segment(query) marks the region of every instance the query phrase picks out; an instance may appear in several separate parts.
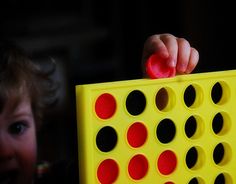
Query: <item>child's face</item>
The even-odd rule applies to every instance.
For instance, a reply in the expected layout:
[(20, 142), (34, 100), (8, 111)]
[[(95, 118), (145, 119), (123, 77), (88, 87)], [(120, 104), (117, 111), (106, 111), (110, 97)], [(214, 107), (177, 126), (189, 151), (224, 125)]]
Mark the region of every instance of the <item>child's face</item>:
[(0, 184), (28, 184), (32, 183), (36, 159), (36, 148), (35, 123), (30, 102), (27, 98), (22, 98), (18, 104), (12, 104), (11, 99), (7, 101), (7, 102), (2, 112), (0, 112)]

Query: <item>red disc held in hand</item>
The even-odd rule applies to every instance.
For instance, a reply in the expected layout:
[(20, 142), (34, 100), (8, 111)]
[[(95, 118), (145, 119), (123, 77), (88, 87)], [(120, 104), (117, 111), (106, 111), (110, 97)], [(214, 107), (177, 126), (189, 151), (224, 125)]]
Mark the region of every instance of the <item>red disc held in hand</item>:
[(175, 67), (172, 67), (168, 66), (167, 62), (168, 58), (166, 59), (160, 57), (158, 53), (151, 55), (148, 59), (146, 63), (146, 71), (148, 76), (153, 79), (158, 78), (166, 78), (175, 76), (176, 72), (176, 71)]

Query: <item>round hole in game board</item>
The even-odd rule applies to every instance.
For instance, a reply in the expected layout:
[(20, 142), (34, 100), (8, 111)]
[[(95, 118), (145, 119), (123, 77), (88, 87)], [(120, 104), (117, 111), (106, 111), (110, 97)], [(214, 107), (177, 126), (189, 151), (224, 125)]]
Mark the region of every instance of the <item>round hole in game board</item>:
[(220, 173), (220, 175), (219, 173), (215, 179), (214, 184), (232, 184), (233, 182), (231, 176), (227, 173)]
[(114, 114), (116, 110), (116, 101), (114, 97), (111, 94), (105, 93), (101, 95), (97, 98), (95, 105), (95, 111), (98, 117), (102, 119), (107, 119), (111, 118)]
[(166, 143), (164, 144), (171, 142), (174, 138), (176, 133), (176, 129), (175, 125), (173, 121), (169, 119), (163, 119), (158, 125), (156, 130), (156, 134), (158, 139), (161, 143)]
[(177, 160), (176, 156), (174, 152), (170, 150), (165, 150), (165, 151), (161, 153), (158, 159), (157, 164), (158, 169), (160, 173), (164, 175), (168, 175), (174, 172), (175, 169), (177, 164)]
[(217, 135), (223, 135), (227, 133), (230, 128), (231, 122), (230, 124), (230, 119), (228, 114), (224, 112), (217, 112), (212, 121), (212, 126), (213, 132)]
[(189, 169), (193, 168), (197, 162), (198, 157), (198, 153), (196, 148), (194, 147), (190, 148), (191, 149), (187, 152), (186, 159), (186, 164)]
[(199, 184), (198, 181), (199, 180), (195, 177), (191, 179), (188, 184)]
[(225, 179), (224, 174), (220, 173), (222, 174), (219, 174), (216, 178), (214, 182), (214, 184), (225, 184)]
[(212, 123), (212, 127), (215, 134), (218, 134), (223, 128), (224, 121), (223, 117), (221, 113), (217, 113), (214, 117)]
[(187, 120), (185, 126), (185, 132), (188, 138), (191, 138), (195, 133), (197, 129), (197, 122), (194, 116), (190, 116)]
[(226, 143), (219, 143), (219, 145), (218, 143), (214, 149), (213, 154), (213, 159), (215, 163), (216, 164), (222, 166), (228, 163), (232, 156), (232, 152), (230, 146)]
[(198, 177), (195, 177), (191, 179), (188, 183), (189, 184), (205, 184), (205, 183), (202, 178)]
[(219, 103), (222, 97), (222, 95), (223, 93), (221, 84), (218, 82), (214, 84), (211, 91), (211, 96), (212, 100), (215, 104)]
[(188, 151), (186, 155), (185, 162), (186, 160), (186, 164), (189, 169), (196, 170), (200, 168), (204, 163), (205, 157), (203, 149), (198, 146), (196, 147), (191, 147)]
[(131, 178), (135, 180), (139, 180), (145, 177), (146, 174), (148, 170), (148, 162), (145, 156), (140, 154), (133, 156), (129, 163), (128, 167), (128, 171)]
[(216, 164), (218, 164), (222, 161), (224, 157), (225, 151), (224, 147), (222, 143), (218, 143), (220, 144), (217, 144), (214, 150), (213, 155), (213, 159)]
[(198, 107), (202, 102), (202, 96), (203, 98), (202, 91), (202, 90), (200, 86), (196, 84), (192, 84), (188, 86), (187, 87), (184, 92), (184, 101), (186, 106), (192, 108)]
[(110, 126), (106, 126), (101, 129), (100, 130), (97, 134), (96, 139), (96, 144), (99, 150), (103, 152), (108, 152), (112, 150), (116, 146), (117, 142), (117, 134), (115, 130), (111, 127)]
[(127, 138), (128, 142), (132, 147), (136, 148), (142, 146), (145, 142), (147, 138), (147, 130), (145, 126), (141, 123), (139, 122), (137, 122), (133, 124), (129, 127), (127, 134)]
[(224, 147), (222, 143), (219, 143), (215, 148), (213, 154), (213, 159), (216, 164), (218, 164), (223, 160), (224, 154), (225, 150), (224, 152)]
[(185, 89), (184, 96), (184, 101), (187, 107), (191, 107), (194, 103), (196, 98), (196, 92), (194, 87), (192, 86), (194, 85), (190, 85)]
[(146, 106), (146, 99), (144, 95), (141, 91), (137, 90), (133, 90), (135, 91), (130, 92), (128, 96), (127, 95), (126, 104), (126, 108), (127, 110), (130, 114), (135, 116), (141, 114), (144, 110)]
[(165, 184), (175, 184), (172, 182), (165, 182)]
[[(173, 96), (174, 94), (170, 88), (162, 88), (157, 92), (156, 97), (156, 108), (157, 106), (158, 110), (163, 111), (168, 111), (171, 107), (172, 105), (173, 107), (173, 100), (174, 102)], [(171, 96), (173, 98), (168, 98)]]
[(221, 105), (227, 102), (230, 95), (230, 89), (227, 83), (222, 81), (220, 82), (216, 82), (213, 86), (211, 92), (211, 96), (213, 103), (218, 104), (216, 105)]
[(110, 184), (115, 182), (119, 174), (119, 169), (117, 163), (113, 160), (111, 159), (107, 159), (100, 163), (100, 164), (97, 170), (97, 174), (98, 180), (99, 180), (101, 184)]
[(202, 133), (203, 133), (203, 128), (204, 130), (203, 125), (204, 125), (203, 121), (201, 117), (197, 115), (193, 115), (191, 116), (186, 120), (185, 127), (185, 133), (188, 138), (194, 139), (199, 138)]

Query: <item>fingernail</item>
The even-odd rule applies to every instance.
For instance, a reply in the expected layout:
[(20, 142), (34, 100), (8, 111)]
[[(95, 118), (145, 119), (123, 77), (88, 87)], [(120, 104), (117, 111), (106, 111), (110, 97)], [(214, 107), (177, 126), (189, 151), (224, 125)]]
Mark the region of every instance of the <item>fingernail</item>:
[(179, 66), (178, 64), (177, 70), (182, 73), (185, 73), (186, 71), (186, 66), (184, 64), (180, 64)]

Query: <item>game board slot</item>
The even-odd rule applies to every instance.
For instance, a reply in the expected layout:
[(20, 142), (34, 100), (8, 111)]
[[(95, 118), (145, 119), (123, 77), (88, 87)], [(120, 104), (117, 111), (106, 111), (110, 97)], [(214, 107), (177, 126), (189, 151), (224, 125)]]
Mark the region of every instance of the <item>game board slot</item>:
[(202, 148), (198, 146), (194, 146), (196, 147), (191, 147), (188, 151), (186, 155), (185, 160), (186, 164), (189, 169), (194, 170), (200, 169), (203, 165), (205, 161), (205, 154)]
[(201, 103), (202, 105), (202, 95), (203, 97), (202, 92), (203, 94), (201, 87), (199, 85), (195, 84), (191, 84), (187, 86), (184, 91), (184, 102), (186, 106), (191, 108), (195, 108), (200, 106)]
[(220, 166), (224, 166), (226, 164), (231, 160), (232, 154), (231, 148), (228, 143), (223, 142), (225, 143), (221, 143), (217, 144), (215, 148), (214, 147), (213, 155), (213, 159), (215, 163), (216, 164)]
[(126, 108), (129, 114), (133, 115), (134, 116), (140, 115), (144, 110), (146, 106), (146, 99), (144, 93), (139, 90), (133, 90), (133, 91), (129, 93), (126, 99)]
[(176, 155), (173, 151), (169, 150), (166, 150), (162, 152), (159, 156), (157, 160), (157, 168), (160, 173), (164, 175), (168, 175), (172, 173), (173, 173), (176, 168), (177, 163), (177, 159)]
[(113, 183), (117, 180), (119, 173), (119, 167), (116, 161), (112, 159), (105, 159), (107, 160), (103, 160), (99, 165), (97, 171), (97, 177), (100, 183), (103, 184), (109, 184)]
[(114, 114), (116, 110), (116, 101), (114, 97), (111, 94), (107, 93), (103, 93), (105, 94), (101, 94), (96, 100), (95, 107), (95, 111), (97, 116), (102, 119), (107, 119), (111, 118)]
[(141, 147), (146, 141), (148, 135), (146, 134), (148, 133), (146, 128), (144, 124), (140, 122), (136, 122), (132, 124), (129, 128), (127, 134), (127, 138), (129, 145), (135, 148)]
[(159, 89), (156, 95), (156, 100), (155, 98), (156, 106), (159, 109), (157, 110), (164, 111), (168, 111), (172, 109), (174, 105), (175, 99), (174, 93), (172, 89), (170, 88), (164, 87), (160, 89)]
[(103, 152), (108, 152), (114, 149), (117, 143), (117, 134), (114, 128), (113, 128), (109, 126), (104, 126), (106, 127), (101, 128), (97, 134), (96, 139), (96, 144), (98, 149)]
[(142, 154), (138, 154), (134, 156), (133, 156), (129, 162), (128, 167), (128, 172), (130, 177), (135, 180), (139, 180), (143, 179), (146, 175), (148, 171), (149, 166), (147, 158), (143, 155)]
[(229, 115), (225, 112), (220, 112), (216, 113), (212, 121), (212, 128), (213, 132), (217, 135), (224, 135), (228, 132), (231, 127), (231, 124)]
[(188, 138), (195, 139), (199, 138), (203, 133), (204, 127), (203, 128), (204, 124), (203, 121), (201, 117), (197, 115), (192, 115), (186, 120), (185, 127), (185, 133)]
[(222, 173), (218, 174), (214, 182), (214, 184), (232, 184), (233, 183), (232, 180), (231, 176), (229, 174), (225, 173)]
[(157, 138), (160, 142), (165, 144), (169, 143), (174, 139), (176, 132), (176, 128), (174, 122), (170, 119), (166, 118), (166, 119), (161, 120), (158, 125), (156, 129), (156, 134)]
[(230, 89), (228, 85), (224, 82), (220, 81), (222, 82), (216, 82), (213, 86), (211, 90), (211, 98), (213, 102), (214, 103), (220, 105), (221, 105), (227, 102), (229, 98), (230, 94)]
[(189, 184), (205, 184), (204, 180), (202, 178), (198, 177), (195, 177), (191, 179), (188, 183)]

